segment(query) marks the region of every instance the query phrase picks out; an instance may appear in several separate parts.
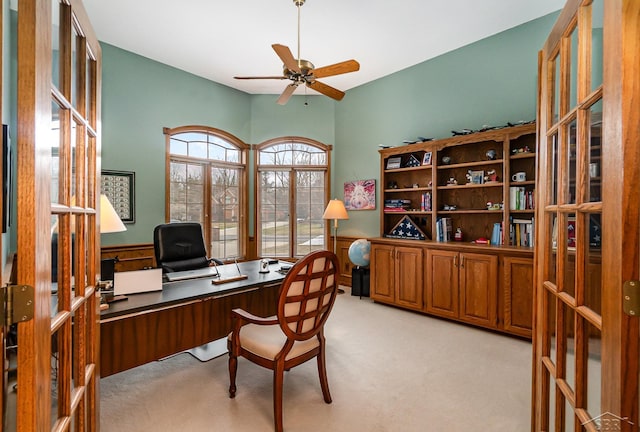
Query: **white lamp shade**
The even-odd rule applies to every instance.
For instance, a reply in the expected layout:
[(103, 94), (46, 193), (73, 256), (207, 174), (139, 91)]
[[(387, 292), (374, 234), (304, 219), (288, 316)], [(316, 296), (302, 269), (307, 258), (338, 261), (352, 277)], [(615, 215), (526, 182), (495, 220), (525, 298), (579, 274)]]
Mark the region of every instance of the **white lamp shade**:
[(100, 199), (100, 233), (109, 233), (126, 231), (126, 227), (123, 223), (120, 218), (117, 214), (114, 208), (108, 199), (105, 194), (101, 194)]
[(323, 219), (331, 219), (336, 220), (349, 219), (349, 217), (343, 202), (337, 199), (333, 199), (329, 201), (329, 202), (325, 210), (323, 215)]

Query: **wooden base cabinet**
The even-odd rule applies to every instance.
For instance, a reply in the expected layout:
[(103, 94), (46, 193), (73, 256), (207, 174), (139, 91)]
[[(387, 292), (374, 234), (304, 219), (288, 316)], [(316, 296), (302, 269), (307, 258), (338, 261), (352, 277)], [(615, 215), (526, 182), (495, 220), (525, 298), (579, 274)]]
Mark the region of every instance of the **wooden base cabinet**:
[(386, 245), (372, 246), (370, 264), (372, 285), (370, 295), (373, 300), (393, 304), (415, 310), (423, 310), (423, 247), (413, 247)]
[(533, 259), (531, 251), (510, 247), (489, 247), (460, 243), (419, 242), (384, 238), (371, 239), (371, 297), (374, 301), (388, 304), (470, 324), (522, 337), (531, 338), (533, 302)]
[(452, 251), (448, 250), (428, 249), (427, 254), (427, 264), (429, 276), (427, 280), (427, 298), (426, 311), (433, 314), (458, 319), (486, 327), (497, 328), (497, 285), (498, 258), (494, 255)]
[(503, 308), (504, 318), (503, 326), (505, 330), (511, 333), (531, 338), (532, 334), (533, 302), (533, 259), (524, 257), (513, 257), (505, 256), (503, 262), (503, 282), (504, 304)]
[(497, 328), (497, 307), (498, 281), (497, 277), (498, 267), (498, 257), (493, 255), (470, 253), (460, 253), (460, 261), (459, 312), (459, 318), (470, 323), (492, 328)]

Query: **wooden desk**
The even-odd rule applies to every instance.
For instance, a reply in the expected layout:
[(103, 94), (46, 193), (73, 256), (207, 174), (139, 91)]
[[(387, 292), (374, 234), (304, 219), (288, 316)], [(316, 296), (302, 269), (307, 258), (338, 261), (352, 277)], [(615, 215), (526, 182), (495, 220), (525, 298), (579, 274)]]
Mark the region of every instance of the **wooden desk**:
[[(251, 261), (238, 264), (242, 273), (247, 275), (248, 279), (217, 285), (211, 283), (212, 278), (202, 278), (163, 284), (162, 291), (129, 295), (128, 300), (114, 303), (100, 314), (101, 350), (100, 376), (104, 377), (208, 343), (227, 336), (231, 329), (230, 311), (235, 308), (241, 308), (259, 316), (270, 316), (276, 313), (278, 291), (284, 275), (277, 272), (281, 264), (271, 264), (269, 273), (259, 273), (259, 261)], [(220, 272), (224, 278), (239, 275), (235, 264), (219, 266)]]

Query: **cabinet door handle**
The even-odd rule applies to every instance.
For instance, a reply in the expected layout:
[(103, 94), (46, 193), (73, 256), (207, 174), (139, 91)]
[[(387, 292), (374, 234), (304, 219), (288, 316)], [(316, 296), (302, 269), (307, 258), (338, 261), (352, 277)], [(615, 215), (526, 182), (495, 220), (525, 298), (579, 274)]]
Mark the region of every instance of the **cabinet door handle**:
[(453, 264), (454, 262), (454, 267), (458, 267), (458, 257), (456, 254), (454, 257)]
[(461, 262), (461, 267), (464, 268), (464, 256), (461, 256), (460, 260)]

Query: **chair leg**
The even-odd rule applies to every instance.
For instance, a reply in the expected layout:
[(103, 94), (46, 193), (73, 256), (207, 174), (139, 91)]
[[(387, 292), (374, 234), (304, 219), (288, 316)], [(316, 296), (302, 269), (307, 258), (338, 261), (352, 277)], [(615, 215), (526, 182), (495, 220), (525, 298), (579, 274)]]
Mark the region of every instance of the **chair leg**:
[(236, 393), (236, 383), (237, 361), (237, 356), (233, 352), (233, 350), (229, 350), (229, 373), (230, 381), (229, 394), (230, 398), (234, 398)]
[(324, 348), (325, 347), (321, 346), (320, 351), (317, 357), (317, 362), (319, 377), (323, 394), (324, 400), (328, 404), (332, 402), (332, 399), (330, 394), (328, 381), (326, 371), (326, 364), (324, 352)]
[(284, 369), (282, 364), (277, 364), (274, 370), (273, 400), (274, 408), (274, 414), (275, 432), (283, 432), (283, 417), (282, 413), (283, 403), (283, 389), (284, 373)]

